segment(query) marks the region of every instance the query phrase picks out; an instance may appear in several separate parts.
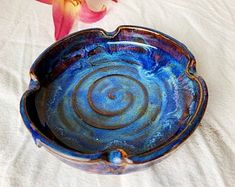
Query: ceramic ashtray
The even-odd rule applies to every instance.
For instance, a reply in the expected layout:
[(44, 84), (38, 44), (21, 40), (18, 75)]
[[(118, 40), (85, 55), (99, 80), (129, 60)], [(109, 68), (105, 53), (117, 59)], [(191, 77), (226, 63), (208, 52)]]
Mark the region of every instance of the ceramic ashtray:
[(118, 174), (131, 172), (147, 166), (158, 160), (176, 148), (188, 138), (200, 123), (206, 108), (208, 95), (206, 85), (202, 78), (196, 74), (196, 62), (190, 51), (180, 42), (160, 32), (150, 29), (134, 26), (120, 26), (113, 32), (107, 32), (102, 29), (90, 29), (77, 32), (57, 42), (44, 51), (36, 60), (30, 70), (31, 79), (28, 90), (23, 95), (20, 106), (21, 114), (25, 124), (31, 133), (38, 146), (43, 146), (50, 152), (60, 159), (69, 164), (87, 171), (104, 174)]

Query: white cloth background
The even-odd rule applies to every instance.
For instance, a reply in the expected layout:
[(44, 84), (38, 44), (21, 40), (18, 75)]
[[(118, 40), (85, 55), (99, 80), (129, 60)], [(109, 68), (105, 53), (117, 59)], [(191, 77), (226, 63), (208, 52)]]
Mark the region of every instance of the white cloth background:
[(118, 25), (125, 24), (139, 25), (156, 29), (168, 34), (185, 43), (196, 57), (198, 74), (202, 75), (206, 81), (209, 89), (209, 103), (201, 125), (182, 147), (161, 162), (145, 170), (130, 174), (119, 176), (109, 176), (90, 174), (71, 167), (58, 160), (43, 148), (39, 149), (35, 145), (29, 133), (23, 124), (19, 111), (19, 101), (29, 82), (28, 71), (36, 57), (47, 47), (53, 43), (53, 23), (51, 15), (51, 7), (32, 0), (1, 0), (0, 7), (0, 128), (0, 186), (6, 187), (11, 186), (15, 187), (48, 186), (110, 187), (167, 186), (179, 186), (183, 187), (198, 186), (212, 187), (235, 186), (235, 0), (137, 0), (122, 0), (117, 4), (113, 5), (105, 18), (98, 22), (90, 25), (78, 22), (73, 31), (91, 27), (101, 27), (109, 31), (114, 30)]

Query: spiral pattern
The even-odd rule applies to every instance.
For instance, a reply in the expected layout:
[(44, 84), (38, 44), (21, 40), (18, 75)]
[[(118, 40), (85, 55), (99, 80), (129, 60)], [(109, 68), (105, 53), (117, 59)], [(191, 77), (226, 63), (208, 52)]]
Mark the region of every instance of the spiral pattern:
[[(76, 86), (73, 92), (72, 99), (72, 105), (74, 110), (78, 116), (91, 126), (104, 129), (117, 129), (122, 128), (132, 123), (138, 119), (146, 112), (148, 105), (148, 92), (144, 85), (140, 81), (134, 77), (132, 77), (128, 74), (136, 73), (134, 68), (127, 67), (123, 66), (111, 66), (98, 69), (90, 73), (80, 80)], [(125, 74), (118, 74), (118, 72), (125, 72)], [(134, 109), (137, 111), (133, 114)]]

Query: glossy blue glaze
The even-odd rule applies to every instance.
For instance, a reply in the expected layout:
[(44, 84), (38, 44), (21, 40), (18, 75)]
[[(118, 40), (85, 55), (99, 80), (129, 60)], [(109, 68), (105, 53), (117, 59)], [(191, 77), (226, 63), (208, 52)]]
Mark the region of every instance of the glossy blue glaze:
[[(26, 125), (30, 130), (36, 142), (43, 145), (61, 159), (70, 164), (91, 172), (119, 174), (132, 171), (141, 166), (135, 164), (145, 163), (163, 156), (184, 141), (198, 125), (205, 111), (207, 100), (207, 89), (203, 80), (195, 75), (195, 59), (185, 46), (172, 38), (159, 32), (144, 28), (131, 26), (122, 26), (112, 33), (107, 33), (100, 29), (92, 29), (78, 32), (58, 42), (45, 51), (36, 61), (31, 69), (32, 78), (29, 89), (22, 98), (21, 105), (21, 113)], [(81, 163), (81, 159), (87, 160)]]

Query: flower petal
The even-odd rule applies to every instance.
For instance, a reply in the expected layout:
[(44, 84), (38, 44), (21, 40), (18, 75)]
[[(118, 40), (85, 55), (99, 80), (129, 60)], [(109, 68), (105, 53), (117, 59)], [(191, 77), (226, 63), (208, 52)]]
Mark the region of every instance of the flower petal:
[(107, 8), (104, 6), (103, 6), (101, 11), (97, 11), (97, 12), (90, 9), (88, 6), (87, 2), (84, 0), (82, 2), (81, 10), (79, 14), (79, 17), (82, 22), (90, 23), (98, 21), (104, 17), (107, 11)]
[(51, 4), (52, 4), (52, 1), (54, 0), (35, 0), (40, 2), (42, 3)]
[(62, 38), (67, 35), (70, 31), (77, 16), (81, 6), (79, 5), (81, 4), (74, 4), (73, 1), (61, 0), (54, 0), (53, 3), (53, 17), (55, 29), (55, 39), (58, 40)]

